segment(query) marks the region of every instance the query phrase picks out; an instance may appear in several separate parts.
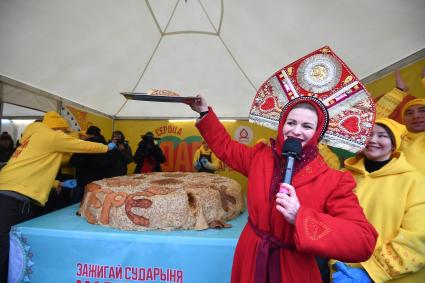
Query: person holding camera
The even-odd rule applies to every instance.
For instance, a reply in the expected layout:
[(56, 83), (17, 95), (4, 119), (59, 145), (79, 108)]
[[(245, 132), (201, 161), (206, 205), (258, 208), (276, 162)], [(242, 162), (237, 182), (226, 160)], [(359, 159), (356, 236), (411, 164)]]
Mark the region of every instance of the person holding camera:
[(159, 139), (154, 137), (153, 132), (148, 132), (142, 136), (142, 140), (139, 142), (138, 147), (133, 157), (134, 161), (137, 165), (134, 172), (136, 174), (142, 173), (159, 172), (163, 171), (160, 164), (165, 163), (166, 159), (161, 149), (157, 144), (155, 140)]
[(109, 156), (112, 161), (113, 166), (110, 168), (109, 177), (122, 176), (127, 174), (127, 165), (132, 162), (132, 151), (128, 143), (125, 139), (124, 134), (120, 131), (114, 131), (112, 135), (112, 139), (109, 141), (116, 145), (116, 148), (108, 153)]

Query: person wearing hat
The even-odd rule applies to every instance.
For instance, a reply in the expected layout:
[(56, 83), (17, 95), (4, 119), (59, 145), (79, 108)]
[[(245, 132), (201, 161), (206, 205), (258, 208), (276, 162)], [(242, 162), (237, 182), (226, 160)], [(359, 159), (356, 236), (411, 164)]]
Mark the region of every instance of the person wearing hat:
[[(85, 185), (100, 179), (111, 177), (109, 173), (111, 167), (114, 165), (112, 160), (109, 155), (112, 151), (107, 152), (109, 153), (74, 153), (71, 157), (69, 163), (71, 166), (75, 167), (75, 176), (77, 183), (77, 187), (72, 190), (71, 204), (80, 203), (83, 197)], [(101, 129), (98, 127), (93, 125), (88, 127), (84, 134), (84, 140), (97, 143), (106, 144), (105, 138), (101, 133)]]
[[(247, 199), (248, 221), (239, 238), (234, 255), (231, 279), (231, 283), (260, 282), (274, 283), (287, 282), (321, 282), (321, 276), (315, 257), (330, 258), (334, 257), (350, 261), (363, 261), (368, 259), (372, 253), (377, 239), (376, 231), (366, 218), (353, 191), (355, 184), (353, 177), (348, 173), (332, 169), (325, 163), (319, 152), (318, 143), (326, 132), (329, 121), (329, 114), (323, 103), (316, 98), (300, 96), (288, 102), (282, 110), (276, 139), (271, 139), (270, 144), (258, 143), (252, 147), (233, 140), (202, 96), (187, 102), (192, 109), (200, 114), (196, 126), (202, 136), (219, 159), (248, 178)], [(303, 149), (293, 168), (292, 184), (283, 183), (286, 157), (282, 156), (282, 149), (288, 140), (295, 142)]]
[(155, 172), (162, 172), (161, 164), (165, 162), (166, 158), (161, 149), (155, 140), (159, 138), (155, 138), (152, 132), (148, 132), (142, 136), (142, 140), (139, 142), (138, 147), (133, 157), (133, 161), (137, 164), (134, 171), (134, 174), (146, 173)]
[(332, 275), (334, 283), (343, 282), (407, 282), (414, 283), (424, 282), (425, 278), (425, 226), (422, 220), (425, 214), (425, 178), (421, 173), (408, 163), (403, 153), (399, 150), (405, 130), (404, 126), (389, 118), (381, 118), (376, 120), (370, 139), (361, 155), (345, 160), (345, 167), (354, 177), (357, 183), (355, 192), (368, 219), (379, 233), (378, 241), (373, 254), (369, 260), (358, 263), (348, 264), (338, 262), (334, 265), (336, 272)]
[(408, 102), (404, 107), (402, 111), (402, 123), (406, 125), (407, 131), (403, 138), (400, 150), (404, 153), (408, 162), (425, 175), (425, 163), (422, 158), (425, 156), (425, 99), (421, 98), (417, 98)]
[(207, 143), (206, 143), (204, 139), (201, 146), (195, 151), (193, 159), (193, 166), (197, 171), (198, 172), (204, 172), (213, 173), (217, 170), (219, 169), (219, 160), (216, 155), (212, 152)]
[(75, 152), (96, 153), (106, 152), (115, 146), (79, 140), (62, 131), (68, 129), (68, 122), (56, 112), (52, 111), (45, 114), (42, 122), (34, 122), (26, 128), (20, 140), (20, 145), (0, 173), (0, 278), (0, 282), (6, 282), (8, 269), (9, 241), (9, 233), (12, 226), (32, 218), (34, 205), (44, 206), (47, 200), (52, 187), (75, 187), (75, 180), (69, 180), (62, 182), (55, 182), (55, 177), (61, 164), (63, 153)]
[[(422, 162), (420, 157), (425, 155), (425, 99), (421, 98), (417, 98), (408, 94), (409, 88), (402, 77), (400, 71), (396, 69), (395, 74), (395, 79), (396, 87), (392, 90), (381, 97), (378, 98), (376, 102), (376, 117), (379, 118), (386, 117), (391, 118), (406, 125), (407, 131), (403, 139), (400, 151), (404, 152), (405, 156), (409, 163), (410, 163), (420, 171), (425, 174), (425, 162)], [(424, 89), (425, 89), (425, 66), (422, 71), (422, 77), (421, 82)]]

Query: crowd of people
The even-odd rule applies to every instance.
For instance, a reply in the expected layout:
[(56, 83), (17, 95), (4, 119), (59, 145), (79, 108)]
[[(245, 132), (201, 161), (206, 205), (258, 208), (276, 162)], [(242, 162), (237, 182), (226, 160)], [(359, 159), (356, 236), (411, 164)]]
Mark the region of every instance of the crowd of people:
[[(140, 152), (140, 145), (134, 157), (122, 131), (114, 131), (110, 140), (106, 141), (99, 128), (91, 125), (86, 132), (74, 134), (70, 132), (68, 122), (56, 112), (52, 111), (46, 113), (42, 120), (30, 124), (24, 131), (17, 147), (15, 149), (12, 137), (6, 132), (2, 133), (0, 137), (0, 155), (3, 166), (0, 175), (0, 283), (7, 282), (9, 247), (9, 233), (12, 226), (19, 223), (81, 201), (84, 193), (84, 186), (93, 181), (127, 174), (127, 165), (134, 160), (139, 165), (139, 156), (147, 156), (148, 160), (153, 162), (157, 166), (146, 167), (143, 172), (150, 172), (161, 171), (160, 163), (165, 162), (165, 158), (158, 144), (142, 143), (147, 146)], [(146, 136), (151, 136), (153, 141), (153, 134), (144, 135), (143, 141), (147, 141)], [(70, 166), (73, 170), (69, 171)]]
[[(196, 171), (212, 173), (218, 171), (220, 159), (227, 165), (248, 178), (247, 199), (248, 221), (240, 236), (234, 255), (231, 282), (330, 282), (425, 282), (425, 228), (420, 219), (425, 213), (425, 163), (421, 160), (425, 150), (425, 99), (412, 97), (407, 94), (407, 87), (398, 71), (396, 71), (396, 89), (377, 100), (377, 119), (365, 148), (361, 153), (345, 160), (343, 170), (331, 168), (322, 157), (319, 143), (328, 127), (329, 115), (321, 101), (312, 97), (301, 97), (291, 100), (283, 109), (276, 138), (249, 146), (233, 140), (203, 96), (186, 103), (200, 115), (196, 125), (203, 138), (201, 147), (194, 153), (193, 166)], [(7, 282), (9, 243), (9, 232), (12, 226), (41, 214), (40, 208), (47, 205), (52, 197), (68, 193), (67, 205), (80, 202), (83, 198), (84, 186), (93, 181), (110, 177), (126, 175), (128, 163), (136, 163), (135, 173), (159, 172), (166, 158), (152, 132), (143, 134), (134, 155), (123, 132), (115, 131), (107, 142), (99, 127), (92, 126), (80, 137), (73, 136), (65, 119), (55, 112), (47, 112), (42, 121), (34, 122), (26, 128), (16, 148), (10, 135), (4, 131), (0, 136), (0, 162), (4, 166), (0, 172), (0, 283)], [(303, 151), (293, 169), (294, 175), (290, 184), (282, 183), (286, 158), (280, 154), (285, 143), (292, 139), (298, 140)], [(70, 166), (75, 172), (65, 173), (65, 165)]]

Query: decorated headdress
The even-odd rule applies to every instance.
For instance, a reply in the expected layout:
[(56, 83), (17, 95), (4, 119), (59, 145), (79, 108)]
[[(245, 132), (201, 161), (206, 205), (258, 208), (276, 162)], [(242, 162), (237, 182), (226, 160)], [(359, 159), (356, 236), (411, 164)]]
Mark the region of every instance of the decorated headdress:
[(322, 143), (347, 150), (353, 152), (357, 152), (363, 149), (372, 129), (375, 117), (375, 107), (374, 102), (361, 83), (341, 59), (337, 57), (329, 47), (325, 46), (290, 64), (278, 71), (262, 84), (256, 94), (250, 112), (249, 121), (277, 130), (283, 109), (287, 103), (300, 96), (317, 98), (326, 108), (329, 113), (329, 123), (328, 128), (321, 141)]

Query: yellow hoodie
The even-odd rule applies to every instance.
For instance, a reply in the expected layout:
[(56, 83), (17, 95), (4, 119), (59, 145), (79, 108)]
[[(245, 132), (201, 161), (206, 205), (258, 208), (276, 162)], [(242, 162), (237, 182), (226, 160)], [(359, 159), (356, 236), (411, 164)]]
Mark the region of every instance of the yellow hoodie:
[[(423, 159), (425, 155), (425, 132), (417, 133), (408, 132), (403, 137), (401, 146), (400, 150), (404, 153), (408, 162), (419, 171), (423, 174), (425, 174), (425, 162)], [(424, 281), (425, 283), (425, 278)]]
[(100, 153), (107, 152), (108, 147), (102, 144), (84, 141), (74, 138), (62, 132), (52, 130), (45, 124), (36, 122), (31, 124), (26, 128), (20, 141), (21, 145), (17, 149), (7, 164), (0, 172), (0, 190), (7, 190), (14, 191), (31, 198), (43, 205), (47, 201), (49, 193), (53, 185), (55, 177), (61, 164), (62, 154), (71, 152), (82, 153)]
[[(423, 220), (425, 215), (425, 176), (413, 168), (406, 160), (402, 152), (395, 152), (391, 161), (380, 169), (371, 173), (367, 172), (364, 167), (364, 158), (359, 159), (355, 157), (350, 158), (345, 161), (346, 169), (352, 173), (357, 182), (356, 193), (368, 219), (378, 232), (379, 236), (374, 253), (368, 261), (360, 263), (367, 272), (374, 282), (398, 282), (421, 283), (425, 282), (425, 225)], [(355, 266), (359, 264), (351, 264)]]

